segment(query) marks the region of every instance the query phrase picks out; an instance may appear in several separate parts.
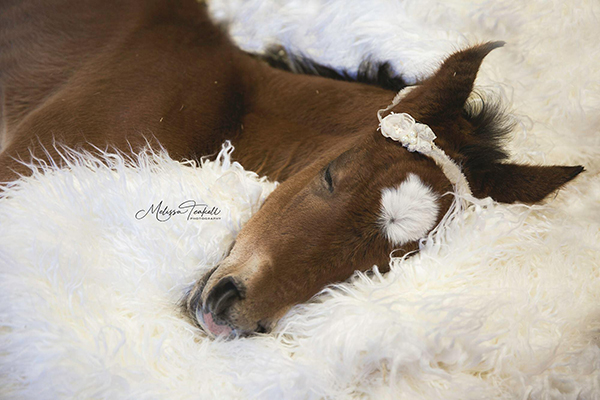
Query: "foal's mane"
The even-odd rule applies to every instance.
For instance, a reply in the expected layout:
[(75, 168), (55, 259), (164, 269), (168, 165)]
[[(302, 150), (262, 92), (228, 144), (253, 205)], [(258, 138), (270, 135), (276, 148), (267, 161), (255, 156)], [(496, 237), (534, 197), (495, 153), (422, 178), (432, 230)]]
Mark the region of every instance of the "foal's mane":
[(345, 69), (337, 69), (319, 63), (302, 54), (295, 54), (288, 52), (282, 47), (279, 46), (269, 47), (265, 53), (255, 55), (275, 68), (295, 73), (309, 75), (319, 76), (337, 80), (363, 83), (376, 86), (397, 92), (408, 86), (403, 77), (395, 72), (389, 62), (375, 62), (369, 59), (362, 61), (355, 74)]
[[(462, 117), (474, 127), (470, 134), (475, 140), (457, 150), (464, 158), (463, 167), (470, 170), (477, 170), (486, 169), (492, 164), (499, 163), (508, 159), (508, 154), (504, 149), (504, 141), (513, 128), (512, 123), (499, 99), (490, 97), (475, 91), (465, 105), (462, 112)], [(252, 55), (264, 61), (274, 68), (294, 73), (324, 77), (336, 80), (362, 83), (380, 87), (389, 90), (397, 92), (408, 86), (404, 78), (394, 70), (389, 62), (374, 61), (370, 59), (363, 60), (355, 73), (344, 69), (337, 69), (333, 67), (321, 64), (303, 54), (294, 54), (279, 46), (272, 46), (263, 53)]]

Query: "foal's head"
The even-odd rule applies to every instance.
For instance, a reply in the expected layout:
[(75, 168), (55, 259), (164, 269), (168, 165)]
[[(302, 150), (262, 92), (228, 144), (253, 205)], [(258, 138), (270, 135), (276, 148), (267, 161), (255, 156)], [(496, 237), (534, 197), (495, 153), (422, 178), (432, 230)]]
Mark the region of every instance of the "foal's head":
[[(290, 307), (309, 299), (328, 284), (345, 280), (356, 270), (366, 270), (375, 265), (388, 266), (390, 252), (400, 255), (418, 248), (417, 242), (434, 228), (450, 207), (452, 184), (437, 164), (429, 157), (408, 151), (399, 143), (384, 137), (370, 122), (364, 128), (364, 134), (340, 148), (331, 149), (326, 155), (280, 185), (269, 197), (259, 211), (241, 231), (228, 257), (199, 281), (186, 298), (187, 313), (212, 334), (235, 335), (269, 330)], [(484, 57), (502, 43), (488, 43), (455, 53), (446, 60), (436, 74), (408, 94), (392, 111), (410, 113), (418, 122), (429, 125), (438, 137), (435, 143), (462, 168), (475, 197), (490, 197), (502, 202), (537, 202), (576, 176), (583, 167), (523, 166), (504, 162), (507, 156), (500, 146), (501, 135), (508, 130), (501, 126), (498, 109), (466, 106), (477, 72)]]

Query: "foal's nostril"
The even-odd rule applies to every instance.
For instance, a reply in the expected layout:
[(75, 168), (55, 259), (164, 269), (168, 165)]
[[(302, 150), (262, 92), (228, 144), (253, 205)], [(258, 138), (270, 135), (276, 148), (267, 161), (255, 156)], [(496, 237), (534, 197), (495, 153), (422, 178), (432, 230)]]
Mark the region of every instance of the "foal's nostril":
[(242, 295), (237, 284), (232, 277), (225, 277), (214, 286), (207, 298), (206, 303), (207, 311), (216, 316), (220, 315), (231, 306), (236, 299), (241, 299)]

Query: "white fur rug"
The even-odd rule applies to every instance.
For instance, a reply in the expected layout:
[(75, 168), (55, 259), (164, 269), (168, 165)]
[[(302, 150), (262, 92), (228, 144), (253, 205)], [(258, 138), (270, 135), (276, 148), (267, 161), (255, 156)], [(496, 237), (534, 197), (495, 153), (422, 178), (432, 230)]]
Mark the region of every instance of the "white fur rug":
[[(0, 399), (512, 399), (600, 399), (600, 52), (598, 46), (600, 5), (591, 1), (485, 1), (469, 4), (461, 1), (339, 0), (211, 0), (211, 10), (217, 19), (228, 22), (233, 38), (244, 48), (257, 51), (272, 43), (281, 43), (333, 66), (355, 69), (364, 57), (389, 61), (410, 80), (429, 74), (446, 54), (467, 44), (502, 39), (509, 43), (486, 58), (477, 82), (481, 90), (502, 96), (518, 122), (510, 146), (514, 161), (582, 165), (588, 170), (543, 206), (499, 205), (485, 200), (473, 205), (444, 231), (443, 240), (429, 240), (418, 257), (394, 261), (391, 274), (359, 277), (311, 303), (294, 308), (274, 334), (226, 342), (209, 340), (176, 313), (176, 304), (187, 286), (224, 255), (239, 229), (275, 186), (230, 161), (226, 151), (218, 161), (194, 169), (161, 155), (145, 154), (131, 162), (109, 155), (109, 168), (94, 159), (77, 157), (70, 169), (39, 173), (6, 190), (0, 202)], [(197, 220), (178, 215), (162, 223), (151, 216), (136, 220), (136, 212), (160, 201), (173, 207), (189, 199), (220, 208), (219, 220)]]

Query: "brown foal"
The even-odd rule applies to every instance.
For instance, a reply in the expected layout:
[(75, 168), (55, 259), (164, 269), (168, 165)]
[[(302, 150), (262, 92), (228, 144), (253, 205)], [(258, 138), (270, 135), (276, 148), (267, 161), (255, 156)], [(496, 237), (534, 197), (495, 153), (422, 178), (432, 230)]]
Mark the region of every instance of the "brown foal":
[[(345, 280), (356, 270), (366, 270), (377, 264), (385, 270), (392, 250), (399, 255), (418, 248), (417, 244), (441, 219), (450, 206), (452, 185), (440, 167), (429, 157), (408, 151), (399, 143), (380, 134), (376, 112), (388, 105), (396, 93), (388, 87), (295, 74), (272, 67), (259, 58), (240, 51), (210, 20), (203, 5), (193, 0), (11, 0), (0, 3), (0, 181), (7, 183), (30, 170), (16, 160), (30, 161), (32, 156), (60, 161), (56, 143), (77, 149), (105, 148), (136, 152), (148, 143), (160, 143), (174, 159), (194, 159), (217, 152), (224, 140), (231, 140), (235, 147), (234, 157), (246, 167), (282, 182), (239, 234), (230, 254), (187, 293), (184, 307), (189, 316), (209, 333), (233, 336), (269, 330), (292, 305), (306, 301), (328, 284)], [(500, 142), (508, 130), (497, 107), (487, 105), (476, 107), (469, 100), (481, 60), (500, 43), (486, 43), (451, 54), (433, 76), (409, 93), (392, 111), (407, 113), (436, 132), (438, 146), (461, 167), (474, 195), (504, 202), (537, 202), (575, 177), (583, 167), (529, 166), (508, 163)]]

